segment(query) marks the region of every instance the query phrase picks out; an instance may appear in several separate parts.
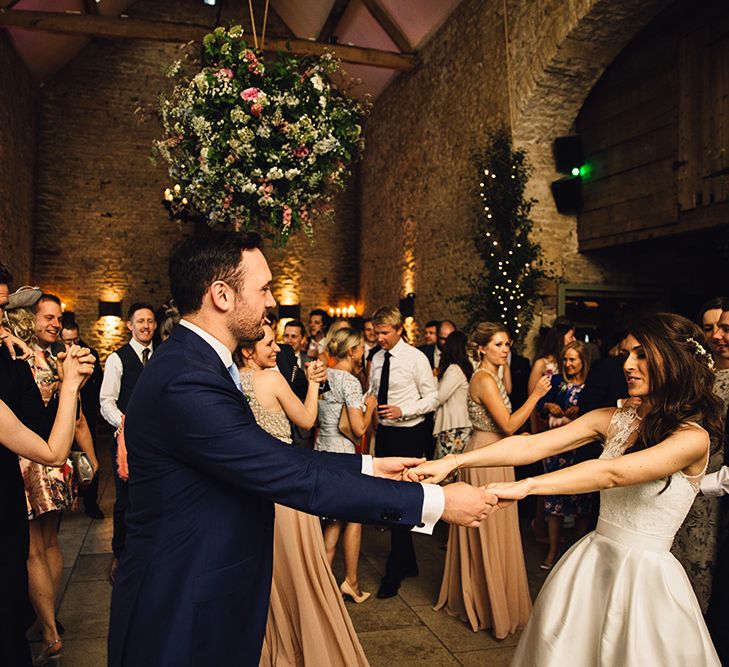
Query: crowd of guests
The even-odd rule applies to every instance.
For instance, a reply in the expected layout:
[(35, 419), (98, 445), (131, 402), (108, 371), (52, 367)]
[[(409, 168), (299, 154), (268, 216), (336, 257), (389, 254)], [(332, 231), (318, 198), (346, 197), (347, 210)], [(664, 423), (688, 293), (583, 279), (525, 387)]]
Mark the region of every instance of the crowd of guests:
[[(520, 354), (510, 330), (498, 323), (484, 322), (466, 333), (449, 319), (425, 322), (421, 346), (408, 340), (398, 308), (381, 307), (365, 320), (332, 319), (323, 308), (310, 311), (307, 323), (293, 319), (279, 323), (272, 312), (263, 339), (244, 344), (234, 357), (239, 372), (235, 379), (259, 425), (284, 443), (323, 451), (437, 459), (462, 455), (491, 445), (513, 434), (545, 432), (565, 425), (595, 408), (631, 406), (623, 367), (627, 330), (617, 327), (599, 332), (598, 343), (581, 340), (573, 323), (562, 316), (540, 333), (533, 363)], [(3, 313), (0, 397), (55, 453), (72, 444), (97, 473), (97, 425), (99, 415), (113, 429), (112, 464), (116, 493), (109, 578), (113, 585), (124, 552), (129, 475), (124, 444), (124, 413), (144, 367), (181, 319), (172, 305), (157, 310), (149, 303), (134, 303), (126, 314), (130, 341), (108, 356), (102, 373), (97, 354), (83, 342), (78, 323), (64, 315), (59, 298), (34, 287), (10, 291), (11, 274), (0, 264), (0, 307)], [(368, 664), (342, 598), (364, 604), (373, 594), (361, 588), (358, 573), (362, 526), (313, 516), (276, 505), (273, 586), (261, 665), (333, 664), (362, 665)], [(464, 620), (474, 631), (488, 629), (500, 640), (527, 624), (532, 607), (516, 502), (475, 528), (450, 526), (442, 581), (435, 607)], [(19, 471), (24, 485), (29, 537), (3, 565), (1, 587), (17, 574), (23, 553), (27, 561), (27, 589), (35, 621), (26, 638), (42, 642), (34, 664), (45, 664), (61, 655), (64, 628), (55, 616), (64, 562), (56, 539), (62, 512), (75, 510), (80, 495), (91, 519), (105, 518), (98, 504), (98, 475), (80, 485), (74, 457), (26, 456), (21, 453), (15, 474), (4, 458), (2, 487)], [(712, 455), (702, 489), (673, 544), (673, 552), (684, 567), (714, 635), (724, 621), (727, 555), (721, 499), (728, 477), (721, 447)], [(526, 518), (544, 551), (540, 569), (550, 571), (570, 544), (596, 526), (599, 502), (598, 493), (541, 496)], [(601, 442), (549, 457), (530, 467), (466, 468), (452, 472), (446, 483), (457, 478), (477, 486), (512, 482), (526, 476), (565, 469), (601, 454)], [(698, 318), (716, 371), (715, 394), (729, 406), (729, 299), (714, 299), (702, 308)], [(410, 527), (390, 528), (390, 549), (376, 598), (395, 597), (404, 579), (418, 576), (418, 564)], [(65, 384), (79, 394), (71, 429), (62, 443), (50, 441), (68, 411), (61, 389)], [(1, 621), (27, 627), (25, 611), (2, 607)], [(336, 582), (331, 566), (341, 542), (345, 577)], [(1, 653), (19, 661), (24, 646), (6, 644)], [(721, 657), (727, 659), (725, 639), (713, 637)]]

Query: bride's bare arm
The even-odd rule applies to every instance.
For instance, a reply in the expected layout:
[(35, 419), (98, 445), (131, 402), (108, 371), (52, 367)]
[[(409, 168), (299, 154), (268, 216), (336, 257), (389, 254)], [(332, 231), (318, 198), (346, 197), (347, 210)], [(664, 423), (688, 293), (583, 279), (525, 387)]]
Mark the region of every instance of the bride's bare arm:
[(512, 483), (489, 485), (489, 489), (504, 499), (520, 499), (528, 495), (558, 495), (584, 493), (617, 487), (629, 486), (666, 478), (678, 471), (684, 471), (688, 474), (699, 474), (703, 468), (706, 460), (709, 441), (707, 432), (695, 427), (688, 427), (676, 432), (657, 445), (612, 459), (600, 459), (587, 461), (561, 470)]
[(533, 435), (522, 435), (505, 438), (491, 445), (455, 456), (451, 455), (439, 460), (426, 462), (411, 471), (422, 481), (436, 483), (440, 482), (457, 467), (484, 467), (525, 465), (578, 447), (593, 441), (603, 439), (615, 408), (605, 408), (590, 412), (564, 426)]

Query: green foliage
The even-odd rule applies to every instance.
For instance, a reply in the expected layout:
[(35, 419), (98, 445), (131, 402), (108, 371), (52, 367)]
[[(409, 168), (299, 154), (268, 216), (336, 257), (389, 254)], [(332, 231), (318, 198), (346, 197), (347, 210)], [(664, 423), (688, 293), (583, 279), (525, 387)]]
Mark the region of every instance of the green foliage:
[(538, 296), (537, 281), (542, 275), (540, 246), (530, 238), (533, 224), (530, 218), (531, 209), (536, 200), (524, 198), (524, 193), (531, 171), (523, 151), (513, 149), (509, 132), (502, 128), (490, 133), (487, 146), (475, 155), (474, 160), (478, 182), (474, 243), (482, 259), (485, 271), (469, 280), (469, 292), (461, 298), (469, 317), (468, 327), (472, 327), (483, 321), (501, 322), (509, 328), (517, 338), (528, 331), (534, 316), (534, 305)]
[(339, 62), (331, 55), (298, 58), (286, 52), (264, 62), (262, 54), (247, 47), (240, 25), (226, 29), (219, 27), (203, 39), (202, 63), (188, 75), (179, 61), (170, 68), (168, 75), (177, 82), (169, 97), (161, 96), (160, 109), (165, 136), (155, 143), (155, 153), (167, 162), (175, 187), (166, 191), (165, 198), (177, 217), (204, 217), (209, 225), (230, 224), (237, 229), (253, 229), (281, 246), (299, 229), (311, 237), (314, 220), (327, 210), (333, 192), (343, 187), (351, 163), (363, 149), (361, 119), (367, 107), (351, 99), (331, 83), (331, 77), (339, 68)]

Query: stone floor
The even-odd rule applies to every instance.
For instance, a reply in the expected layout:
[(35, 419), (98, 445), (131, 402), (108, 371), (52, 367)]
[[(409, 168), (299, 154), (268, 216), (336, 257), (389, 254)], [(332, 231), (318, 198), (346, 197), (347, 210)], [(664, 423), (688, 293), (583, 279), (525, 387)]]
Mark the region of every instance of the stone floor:
[[(446, 534), (445, 526), (439, 526), (434, 536), (415, 535), (420, 573), (418, 577), (404, 581), (398, 596), (385, 600), (371, 599), (360, 605), (348, 602), (347, 607), (372, 667), (400, 667), (416, 665), (420, 667), (473, 666), (499, 667), (508, 664), (518, 639), (518, 634), (501, 641), (496, 640), (486, 631), (474, 633), (463, 622), (431, 609), (439, 589), (445, 553), (442, 547)], [(111, 513), (114, 496), (113, 482), (107, 472), (100, 486), (101, 506), (108, 517), (102, 521), (92, 521), (81, 511), (65, 514), (60, 533), (60, 540), (65, 566), (59, 615), (66, 629), (62, 662), (65, 667), (102, 667), (106, 665), (106, 637), (111, 590), (106, 574), (111, 555), (110, 544), (112, 528)], [(377, 591), (389, 545), (389, 534), (374, 527), (364, 527), (360, 577), (363, 590)], [(526, 533), (524, 539), (530, 587), (534, 597), (545, 579), (538, 566), (544, 550)], [(342, 562), (338, 560), (334, 567), (338, 581), (343, 577)], [(108, 462), (102, 469), (109, 470)]]

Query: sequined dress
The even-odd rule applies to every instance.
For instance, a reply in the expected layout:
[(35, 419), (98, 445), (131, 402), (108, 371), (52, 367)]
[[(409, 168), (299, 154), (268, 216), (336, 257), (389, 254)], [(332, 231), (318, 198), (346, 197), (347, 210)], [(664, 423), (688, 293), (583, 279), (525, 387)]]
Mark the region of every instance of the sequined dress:
[[(355, 667), (366, 667), (368, 663), (327, 560), (321, 527), (318, 518), (277, 504), (275, 510), (273, 575), (266, 631), (259, 666), (264, 667), (304, 667), (320, 665), (351, 665)], [(253, 386), (253, 371), (242, 370), (240, 374), (242, 387), (258, 424), (271, 435), (289, 444), (291, 440), (290, 422), (283, 411), (270, 412), (263, 408), (256, 398)]]
[[(719, 667), (720, 663), (710, 638), (698, 603), (685, 572), (670, 552), (671, 543), (694, 500), (704, 473), (690, 478), (679, 471), (673, 474), (669, 485), (662, 479), (626, 487), (617, 487), (600, 492), (600, 514), (597, 529), (580, 540), (561, 558), (548, 577), (535, 603), (533, 614), (523, 633), (512, 662), (512, 667), (561, 667), (568, 665), (599, 667), (689, 667)], [(617, 409), (612, 417), (601, 459), (620, 457), (634, 440), (640, 421), (633, 409)]]
[[(529, 617), (531, 604), (519, 526), (517, 503), (493, 514), (477, 528), (467, 528), (451, 525), (443, 578), (435, 610), (442, 609), (470, 624), (473, 631), (491, 629), (495, 637), (501, 639), (525, 625)], [(468, 397), (468, 410), (474, 430), (464, 451), (487, 446), (501, 439), (503, 435), (485, 408)], [(469, 468), (461, 470), (461, 480), (476, 486), (483, 486), (493, 482), (513, 482), (515, 478), (513, 466), (488, 468)], [(480, 372), (487, 372), (496, 381), (501, 398), (510, 412), (511, 406), (505, 387), (497, 375), (483, 368), (475, 370), (474, 377)]]

